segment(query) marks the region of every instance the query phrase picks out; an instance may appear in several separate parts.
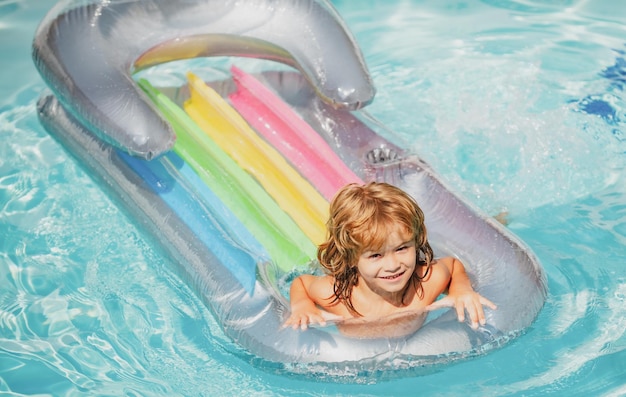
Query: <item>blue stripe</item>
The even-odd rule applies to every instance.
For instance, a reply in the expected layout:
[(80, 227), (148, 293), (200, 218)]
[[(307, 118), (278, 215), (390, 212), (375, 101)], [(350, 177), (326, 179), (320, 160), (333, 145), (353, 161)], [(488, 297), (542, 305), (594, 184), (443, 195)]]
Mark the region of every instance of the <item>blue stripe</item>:
[(190, 229), (207, 248), (225, 265), (248, 292), (252, 295), (256, 278), (256, 263), (268, 260), (269, 256), (261, 245), (230, 210), (222, 202), (202, 181), (191, 168), (181, 158), (171, 151), (155, 160), (147, 161), (118, 150), (118, 154), (146, 183), (172, 210)]

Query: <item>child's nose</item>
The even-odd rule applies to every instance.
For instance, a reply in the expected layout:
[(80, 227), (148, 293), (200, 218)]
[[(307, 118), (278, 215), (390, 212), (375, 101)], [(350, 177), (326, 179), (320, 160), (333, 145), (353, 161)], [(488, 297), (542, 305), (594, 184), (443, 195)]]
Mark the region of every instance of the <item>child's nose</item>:
[(385, 267), (386, 270), (391, 271), (397, 270), (401, 265), (401, 261), (399, 257), (394, 253), (386, 256)]

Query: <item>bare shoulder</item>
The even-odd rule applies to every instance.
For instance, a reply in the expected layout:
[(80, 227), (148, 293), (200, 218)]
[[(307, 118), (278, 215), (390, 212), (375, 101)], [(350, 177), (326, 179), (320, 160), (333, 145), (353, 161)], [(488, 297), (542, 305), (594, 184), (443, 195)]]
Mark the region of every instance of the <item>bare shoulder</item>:
[(422, 285), (425, 293), (425, 299), (428, 301), (434, 301), (441, 293), (445, 292), (450, 284), (453, 266), (456, 259), (452, 257), (444, 257), (433, 260), (429, 273), (422, 281)]
[(310, 297), (314, 300), (319, 304), (323, 304), (323, 302), (328, 300), (328, 298), (332, 296), (334, 292), (334, 277), (327, 275), (322, 276), (308, 275), (305, 274), (300, 276), (299, 278), (302, 282)]
[(444, 275), (450, 276), (455, 263), (457, 259), (449, 256), (447, 257), (438, 258), (433, 261), (433, 271), (438, 272)]
[(315, 286), (319, 287), (326, 286), (332, 286), (334, 283), (334, 277), (327, 275), (318, 276), (316, 275), (305, 274), (298, 276), (306, 286)]
[(433, 260), (429, 270), (427, 270), (426, 266), (421, 267), (420, 274), (424, 281), (436, 280), (443, 278), (450, 278), (454, 264), (455, 258), (451, 257), (441, 257)]

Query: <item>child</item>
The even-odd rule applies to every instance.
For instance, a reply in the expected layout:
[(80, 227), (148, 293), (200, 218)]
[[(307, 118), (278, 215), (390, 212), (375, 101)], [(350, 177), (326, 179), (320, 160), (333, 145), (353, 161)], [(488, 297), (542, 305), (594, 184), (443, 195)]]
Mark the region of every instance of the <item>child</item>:
[[(327, 223), (328, 240), (319, 246), (318, 259), (325, 271), (326, 276), (301, 275), (294, 280), (290, 289), (291, 315), (284, 325), (304, 329), (315, 322), (325, 326), (327, 319), (342, 318), (347, 326), (351, 319), (360, 319), (359, 324), (365, 324), (364, 320), (371, 320), (371, 324), (380, 323), (381, 319), (394, 317), (397, 323), (398, 314), (424, 312), (441, 307), (455, 307), (459, 321), (463, 321), (467, 310), (473, 329), (485, 324), (483, 305), (496, 309), (494, 304), (474, 291), (462, 263), (451, 256), (434, 260), (432, 250), (428, 242), (423, 213), (417, 204), (407, 193), (389, 184), (373, 182), (365, 185), (350, 184), (341, 189), (330, 204), (330, 218)], [(414, 332), (422, 325), (423, 319), (406, 332)], [(433, 304), (439, 296), (446, 291), (447, 296)], [(342, 331), (342, 322), (338, 322), (338, 328)]]

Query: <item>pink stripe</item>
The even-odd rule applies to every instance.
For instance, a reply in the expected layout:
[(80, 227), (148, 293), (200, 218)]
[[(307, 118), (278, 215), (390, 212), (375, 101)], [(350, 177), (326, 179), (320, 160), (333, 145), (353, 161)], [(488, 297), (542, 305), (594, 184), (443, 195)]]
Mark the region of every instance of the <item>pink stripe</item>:
[(231, 70), (237, 89), (229, 98), (231, 103), (241, 116), (299, 170), (327, 200), (331, 200), (335, 193), (346, 184), (352, 182), (363, 183), (360, 179), (338, 156), (315, 130), (302, 119), (279, 97), (253, 77), (233, 66)]

